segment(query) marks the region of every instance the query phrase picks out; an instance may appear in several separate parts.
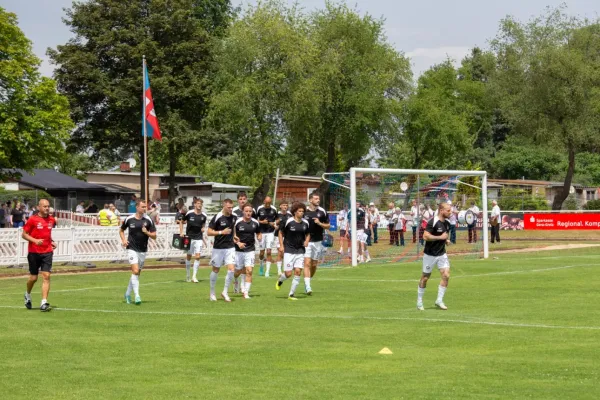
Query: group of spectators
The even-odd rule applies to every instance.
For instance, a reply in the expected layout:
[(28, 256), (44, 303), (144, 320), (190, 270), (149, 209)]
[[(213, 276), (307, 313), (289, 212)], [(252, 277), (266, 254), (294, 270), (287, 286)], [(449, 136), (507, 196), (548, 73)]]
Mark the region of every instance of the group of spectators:
[[(19, 228), (23, 227), (28, 219), (32, 216), (38, 213), (36, 206), (31, 207), (28, 203), (17, 201), (10, 201), (10, 200), (0, 205), (0, 228)], [(50, 207), (50, 215), (54, 215), (54, 209)]]
[[(75, 212), (81, 214), (95, 214), (98, 218), (100, 226), (120, 226), (122, 221), (121, 214), (121, 210), (125, 210), (125, 206), (126, 204), (122, 197), (121, 197), (113, 203), (104, 203), (102, 210), (95, 204), (93, 199), (87, 200), (87, 206), (85, 201), (81, 201), (76, 207)], [(149, 206), (147, 215), (152, 219), (155, 224), (159, 224), (161, 206), (160, 205), (159, 198)], [(126, 210), (128, 214), (135, 214), (136, 210), (136, 203), (138, 199), (136, 195), (132, 195)]]

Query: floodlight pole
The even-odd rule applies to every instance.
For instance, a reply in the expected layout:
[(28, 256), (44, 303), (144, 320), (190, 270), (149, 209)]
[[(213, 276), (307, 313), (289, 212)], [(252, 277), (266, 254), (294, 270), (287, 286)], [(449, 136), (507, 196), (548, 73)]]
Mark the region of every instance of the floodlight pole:
[(356, 169), (351, 167), (350, 172), (350, 201), (351, 223), (351, 262), (353, 267), (357, 266), (358, 262), (358, 258), (357, 239), (357, 215), (356, 200), (357, 196), (356, 189)]

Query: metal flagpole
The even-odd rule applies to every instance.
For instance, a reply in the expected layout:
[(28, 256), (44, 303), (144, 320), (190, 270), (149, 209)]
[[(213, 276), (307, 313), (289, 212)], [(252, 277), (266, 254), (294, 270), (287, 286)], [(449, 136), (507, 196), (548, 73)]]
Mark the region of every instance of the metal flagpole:
[(146, 82), (146, 65), (145, 54), (143, 57), (143, 96), (142, 100), (143, 106), (143, 126), (144, 148), (144, 167), (143, 171), (144, 175), (144, 195), (147, 207), (149, 205), (149, 193), (148, 170), (148, 143), (146, 121), (146, 98), (145, 94), (146, 88), (145, 84)]
[(274, 191), (273, 198), (273, 203), (277, 208), (277, 201), (276, 203), (277, 198), (277, 194), (279, 175), (280, 170), (281, 169), (277, 168), (276, 173), (276, 178)]

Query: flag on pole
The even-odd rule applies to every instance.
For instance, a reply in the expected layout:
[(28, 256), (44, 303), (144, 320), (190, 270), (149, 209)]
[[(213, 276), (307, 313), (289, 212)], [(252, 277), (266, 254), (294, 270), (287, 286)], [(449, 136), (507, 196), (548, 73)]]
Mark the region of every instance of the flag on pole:
[(162, 137), (155, 112), (152, 95), (151, 93), (150, 82), (147, 69), (147, 65), (144, 68), (144, 114), (143, 116), (146, 130), (145, 131), (147, 137), (161, 141)]

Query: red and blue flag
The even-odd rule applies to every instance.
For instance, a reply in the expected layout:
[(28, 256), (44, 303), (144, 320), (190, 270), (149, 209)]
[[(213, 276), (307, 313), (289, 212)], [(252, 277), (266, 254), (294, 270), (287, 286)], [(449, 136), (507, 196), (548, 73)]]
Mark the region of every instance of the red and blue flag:
[(146, 135), (150, 138), (155, 139), (161, 141), (162, 137), (155, 112), (153, 100), (150, 86), (150, 82), (148, 74), (147, 68), (148, 67), (144, 66), (144, 121), (146, 125)]

